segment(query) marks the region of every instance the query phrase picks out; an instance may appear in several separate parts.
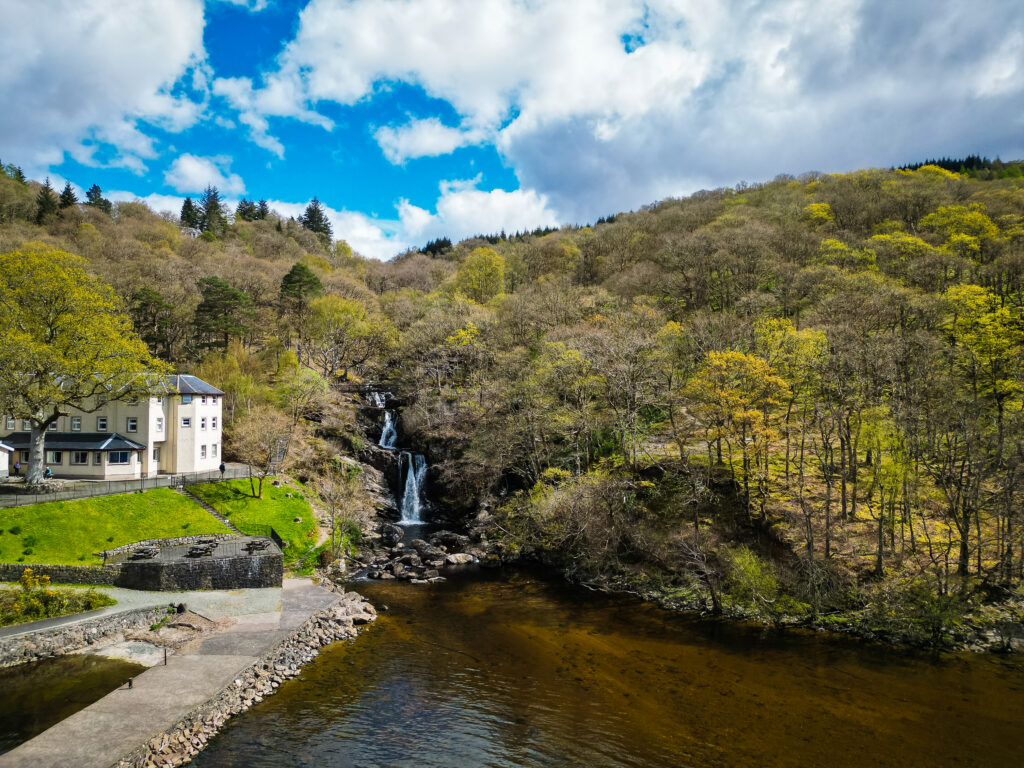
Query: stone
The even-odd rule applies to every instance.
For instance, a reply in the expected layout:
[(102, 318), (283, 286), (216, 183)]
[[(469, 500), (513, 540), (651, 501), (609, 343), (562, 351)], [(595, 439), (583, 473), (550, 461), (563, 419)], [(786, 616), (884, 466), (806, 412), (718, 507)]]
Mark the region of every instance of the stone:
[(475, 562), (475, 559), (473, 555), (463, 552), (448, 554), (445, 559), (445, 563), (452, 565), (461, 565)]

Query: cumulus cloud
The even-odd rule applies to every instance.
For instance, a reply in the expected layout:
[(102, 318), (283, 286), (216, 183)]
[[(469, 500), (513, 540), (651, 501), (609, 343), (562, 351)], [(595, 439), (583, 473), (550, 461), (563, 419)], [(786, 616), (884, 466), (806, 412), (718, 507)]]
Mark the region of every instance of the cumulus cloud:
[(483, 139), (485, 133), (475, 129), (462, 130), (444, 125), (439, 119), (431, 117), (426, 119), (414, 119), (404, 125), (397, 128), (386, 126), (377, 129), (374, 135), (386, 158), (394, 164), (400, 164), (411, 158), (442, 155), (450, 153), (460, 147), (475, 144)]
[[(470, 143), (492, 141), (525, 187), (549, 196), (547, 206), (575, 221), (649, 202), (661, 196), (814, 169), (837, 170), (910, 161), (934, 154), (978, 153), (1024, 155), (1024, 5), (1008, 0), (973, 5), (949, 0), (837, 0), (825, 4), (815, 0), (569, 0), (525, 3), (514, 0), (312, 0), (301, 13), (297, 33), (262, 81), (231, 102), (253, 115), (291, 117), (332, 127), (316, 110), (320, 103), (350, 104), (386, 96), (388, 82), (404, 81), (453, 106), (460, 126), (452, 129), (430, 114), (378, 128), (374, 134), (386, 158), (393, 163), (449, 152)], [(994, 27), (1006, 32), (993, 40)]]
[(164, 175), (165, 183), (180, 192), (201, 192), (208, 186), (215, 186), (224, 195), (237, 195), (245, 193), (245, 185), (240, 175), (230, 172), (231, 158), (226, 156), (202, 157), (186, 153), (176, 158)]
[[(113, 12), (107, 0), (51, 0), (45, 10), (32, 3), (0, 2), (0, 27), (11, 31), (0, 48), (0, 100), (6, 107), (0, 111), (0, 135), (4, 140), (4, 153), (17, 158), (32, 170), (61, 162), (66, 148), (77, 161), (90, 165), (124, 167), (140, 173), (157, 152), (153, 142), (140, 127), (141, 120), (177, 132), (197, 122), (203, 110), (203, 96), (192, 91), (195, 79), (187, 76), (203, 66), (203, 0), (137, 0), (130, 13)], [(189, 88), (177, 87), (186, 80)]]

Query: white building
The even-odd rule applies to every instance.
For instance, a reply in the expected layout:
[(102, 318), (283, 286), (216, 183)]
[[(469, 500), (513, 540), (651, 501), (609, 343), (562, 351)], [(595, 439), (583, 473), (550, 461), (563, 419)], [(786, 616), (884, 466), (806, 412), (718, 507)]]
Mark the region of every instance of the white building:
[[(194, 376), (174, 375), (165, 378), (167, 394), (142, 401), (110, 402), (92, 413), (71, 409), (50, 426), (45, 441), (46, 465), (55, 477), (118, 480), (216, 470), (222, 460), (222, 400), (224, 393)], [(28, 464), (30, 425), (28, 421), (6, 416), (0, 418), (0, 439), (14, 450), (7, 461), (9, 468), (20, 459), (24, 471)]]

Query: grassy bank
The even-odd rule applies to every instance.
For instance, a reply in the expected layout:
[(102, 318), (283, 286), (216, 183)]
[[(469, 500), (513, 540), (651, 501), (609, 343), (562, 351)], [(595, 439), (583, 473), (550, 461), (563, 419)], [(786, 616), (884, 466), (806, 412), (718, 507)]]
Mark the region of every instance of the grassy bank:
[(284, 551), (285, 565), (294, 565), (304, 559), (315, 549), (317, 541), (317, 526), (314, 514), (307, 498), (309, 491), (296, 481), (283, 482), (279, 487), (269, 482), (264, 484), (262, 498), (253, 497), (248, 480), (235, 480), (226, 482), (197, 485), (188, 490), (215, 508), (244, 533), (248, 526), (271, 526), (287, 544)]
[(87, 565), (98, 565), (103, 561), (93, 553), (146, 539), (229, 532), (221, 523), (191, 500), (169, 489), (156, 489), (150, 491), (61, 502), (50, 502), (0, 510), (0, 562)]

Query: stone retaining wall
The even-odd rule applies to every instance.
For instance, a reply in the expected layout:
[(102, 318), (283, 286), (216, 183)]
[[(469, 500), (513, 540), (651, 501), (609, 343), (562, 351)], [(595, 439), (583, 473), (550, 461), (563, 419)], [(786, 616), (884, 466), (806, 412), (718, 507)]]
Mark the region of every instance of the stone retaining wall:
[(0, 668), (8, 667), (72, 653), (99, 642), (117, 642), (127, 634), (139, 628), (151, 626), (175, 610), (171, 605), (162, 607), (137, 609), (81, 622), (73, 625), (57, 627), (11, 638), (0, 638)]
[(151, 539), (134, 542), (101, 552), (95, 554), (101, 557), (105, 554), (107, 558), (126, 552), (131, 551), (138, 547), (145, 546), (161, 546), (188, 545), (196, 544), (201, 540), (214, 539), (220, 541), (236, 538), (239, 534), (231, 533), (216, 533), (214, 534), (194, 534), (182, 537), (172, 538), (161, 538)]
[(122, 572), (122, 565), (87, 566), (38, 564), (30, 563), (0, 563), (0, 581), (16, 582), (22, 575), (25, 569), (31, 569), (36, 576), (46, 575), (55, 583), (94, 585), (115, 585)]
[(239, 557), (223, 558), (195, 558), (185, 562), (133, 561), (96, 566), (55, 565), (22, 563), (0, 564), (0, 581), (18, 581), (26, 567), (32, 569), (36, 576), (46, 575), (55, 583), (95, 585), (108, 585), (138, 590), (169, 591), (280, 587), (283, 579), (283, 556), (280, 551), (268, 551)]
[(317, 656), (320, 648), (337, 640), (356, 637), (360, 626), (376, 620), (376, 613), (372, 605), (359, 594), (351, 592), (344, 594), (328, 608), (314, 614), (279, 645), (242, 673), (218, 694), (183, 717), (167, 731), (156, 735), (146, 743), (122, 758), (116, 765), (120, 768), (162, 768), (181, 765), (190, 761), (226, 723), (230, 717), (248, 709), (276, 691), (282, 682), (298, 675), (302, 666)]

